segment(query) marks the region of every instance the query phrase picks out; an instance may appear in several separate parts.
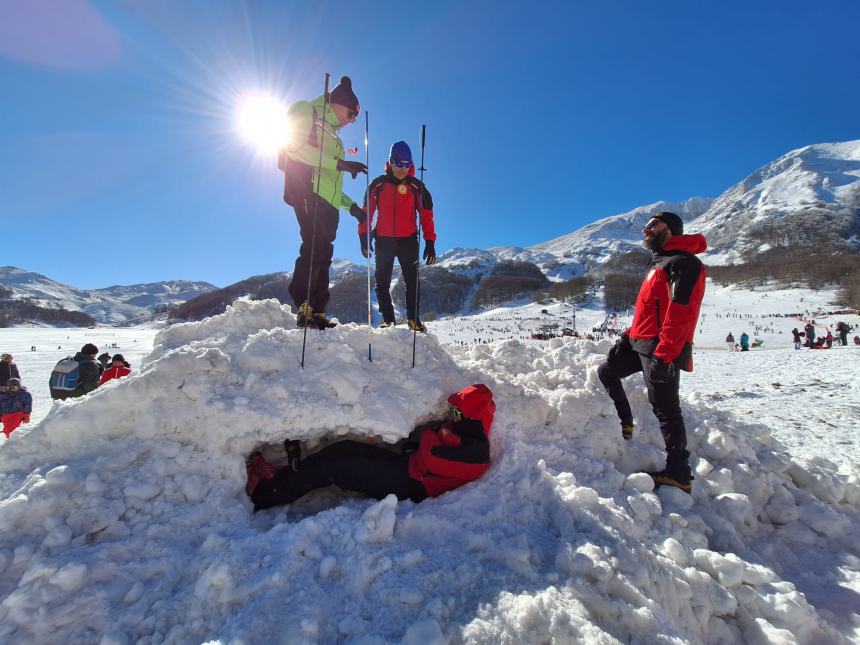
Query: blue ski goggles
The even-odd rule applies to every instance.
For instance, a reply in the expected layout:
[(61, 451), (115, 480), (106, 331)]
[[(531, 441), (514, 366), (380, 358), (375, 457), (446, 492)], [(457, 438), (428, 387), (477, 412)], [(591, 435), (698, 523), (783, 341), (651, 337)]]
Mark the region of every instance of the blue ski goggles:
[(394, 165), (399, 168), (407, 168), (412, 166), (412, 160), (398, 160), (393, 158), (389, 160), (390, 164)]

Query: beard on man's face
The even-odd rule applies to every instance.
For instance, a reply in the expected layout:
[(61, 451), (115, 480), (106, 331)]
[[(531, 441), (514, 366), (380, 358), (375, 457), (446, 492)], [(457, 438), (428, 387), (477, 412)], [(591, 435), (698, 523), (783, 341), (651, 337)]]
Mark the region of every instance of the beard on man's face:
[(667, 237), (667, 230), (663, 229), (658, 232), (654, 232), (652, 228), (651, 230), (645, 232), (645, 236), (642, 243), (644, 247), (650, 250), (655, 250), (661, 248), (665, 242)]

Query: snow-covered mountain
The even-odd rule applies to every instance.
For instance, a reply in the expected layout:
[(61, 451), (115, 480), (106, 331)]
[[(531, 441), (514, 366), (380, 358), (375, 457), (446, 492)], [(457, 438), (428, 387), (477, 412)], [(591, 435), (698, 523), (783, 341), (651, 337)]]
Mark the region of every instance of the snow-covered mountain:
[(0, 267), (0, 284), (12, 290), (12, 299), (29, 299), (39, 306), (51, 308), (64, 308), (71, 311), (83, 311), (102, 323), (114, 323), (152, 314), (154, 308), (161, 305), (175, 305), (217, 288), (208, 282), (179, 280), (124, 286), (115, 286), (91, 290), (82, 289), (58, 282), (41, 274), (10, 266)]
[(752, 253), (766, 250), (774, 246), (809, 241), (823, 233), (842, 239), (856, 237), (860, 228), (860, 140), (837, 143), (826, 143), (807, 146), (790, 152), (757, 170), (722, 194), (695, 223), (696, 230), (705, 234), (711, 251), (708, 261), (738, 261)]
[(551, 278), (564, 279), (581, 274), (621, 253), (641, 248), (641, 229), (653, 212), (664, 210), (676, 212), (684, 219), (688, 230), (705, 234), (711, 251), (704, 258), (713, 264), (742, 260), (749, 255), (779, 245), (807, 242), (823, 234), (839, 239), (859, 241), (860, 233), (860, 140), (844, 142), (816, 144), (792, 151), (756, 171), (715, 199), (692, 197), (681, 203), (661, 201), (598, 220), (571, 233), (530, 247), (494, 247), (486, 250), (457, 248), (449, 250), (440, 256), (440, 265), (459, 273), (486, 273), (497, 261), (513, 259), (534, 262)]

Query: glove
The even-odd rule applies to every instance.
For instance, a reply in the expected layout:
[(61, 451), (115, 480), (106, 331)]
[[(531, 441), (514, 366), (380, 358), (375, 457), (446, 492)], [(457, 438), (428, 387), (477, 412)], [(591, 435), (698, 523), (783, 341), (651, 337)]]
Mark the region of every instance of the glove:
[(354, 217), (357, 220), (359, 224), (363, 223), (367, 218), (367, 214), (357, 203), (353, 203), (350, 207), (349, 211), (350, 215)]
[(425, 249), (423, 254), (423, 258), (427, 265), (433, 265), (437, 260), (435, 249), (435, 242), (428, 240), (425, 245)]
[(350, 173), (354, 180), (358, 174), (361, 173), (367, 174), (368, 167), (364, 163), (356, 161), (349, 161), (338, 159), (336, 166), (337, 170)]
[(374, 249), (375, 231), (370, 236), (369, 249), (368, 246), (368, 238), (367, 234), (358, 233), (361, 248), (361, 252), (363, 257), (367, 258), (373, 253)]
[(608, 353), (608, 358), (613, 359), (623, 352), (631, 348), (629, 337), (625, 332), (619, 338), (613, 346)]
[(650, 371), (650, 379), (652, 383), (659, 384), (663, 384), (668, 382), (674, 378), (675, 374), (675, 367), (673, 363), (666, 363), (661, 359), (656, 357), (652, 357)]

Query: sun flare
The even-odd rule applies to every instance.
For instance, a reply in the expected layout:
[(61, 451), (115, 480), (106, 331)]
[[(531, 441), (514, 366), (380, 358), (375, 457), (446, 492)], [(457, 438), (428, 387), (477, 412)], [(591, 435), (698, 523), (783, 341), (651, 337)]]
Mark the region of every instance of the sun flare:
[(276, 98), (270, 95), (259, 93), (245, 97), (240, 104), (238, 111), (238, 127), (242, 137), (262, 154), (273, 154), (288, 142), (290, 134), (289, 124), (286, 116), (287, 112), (286, 106)]

